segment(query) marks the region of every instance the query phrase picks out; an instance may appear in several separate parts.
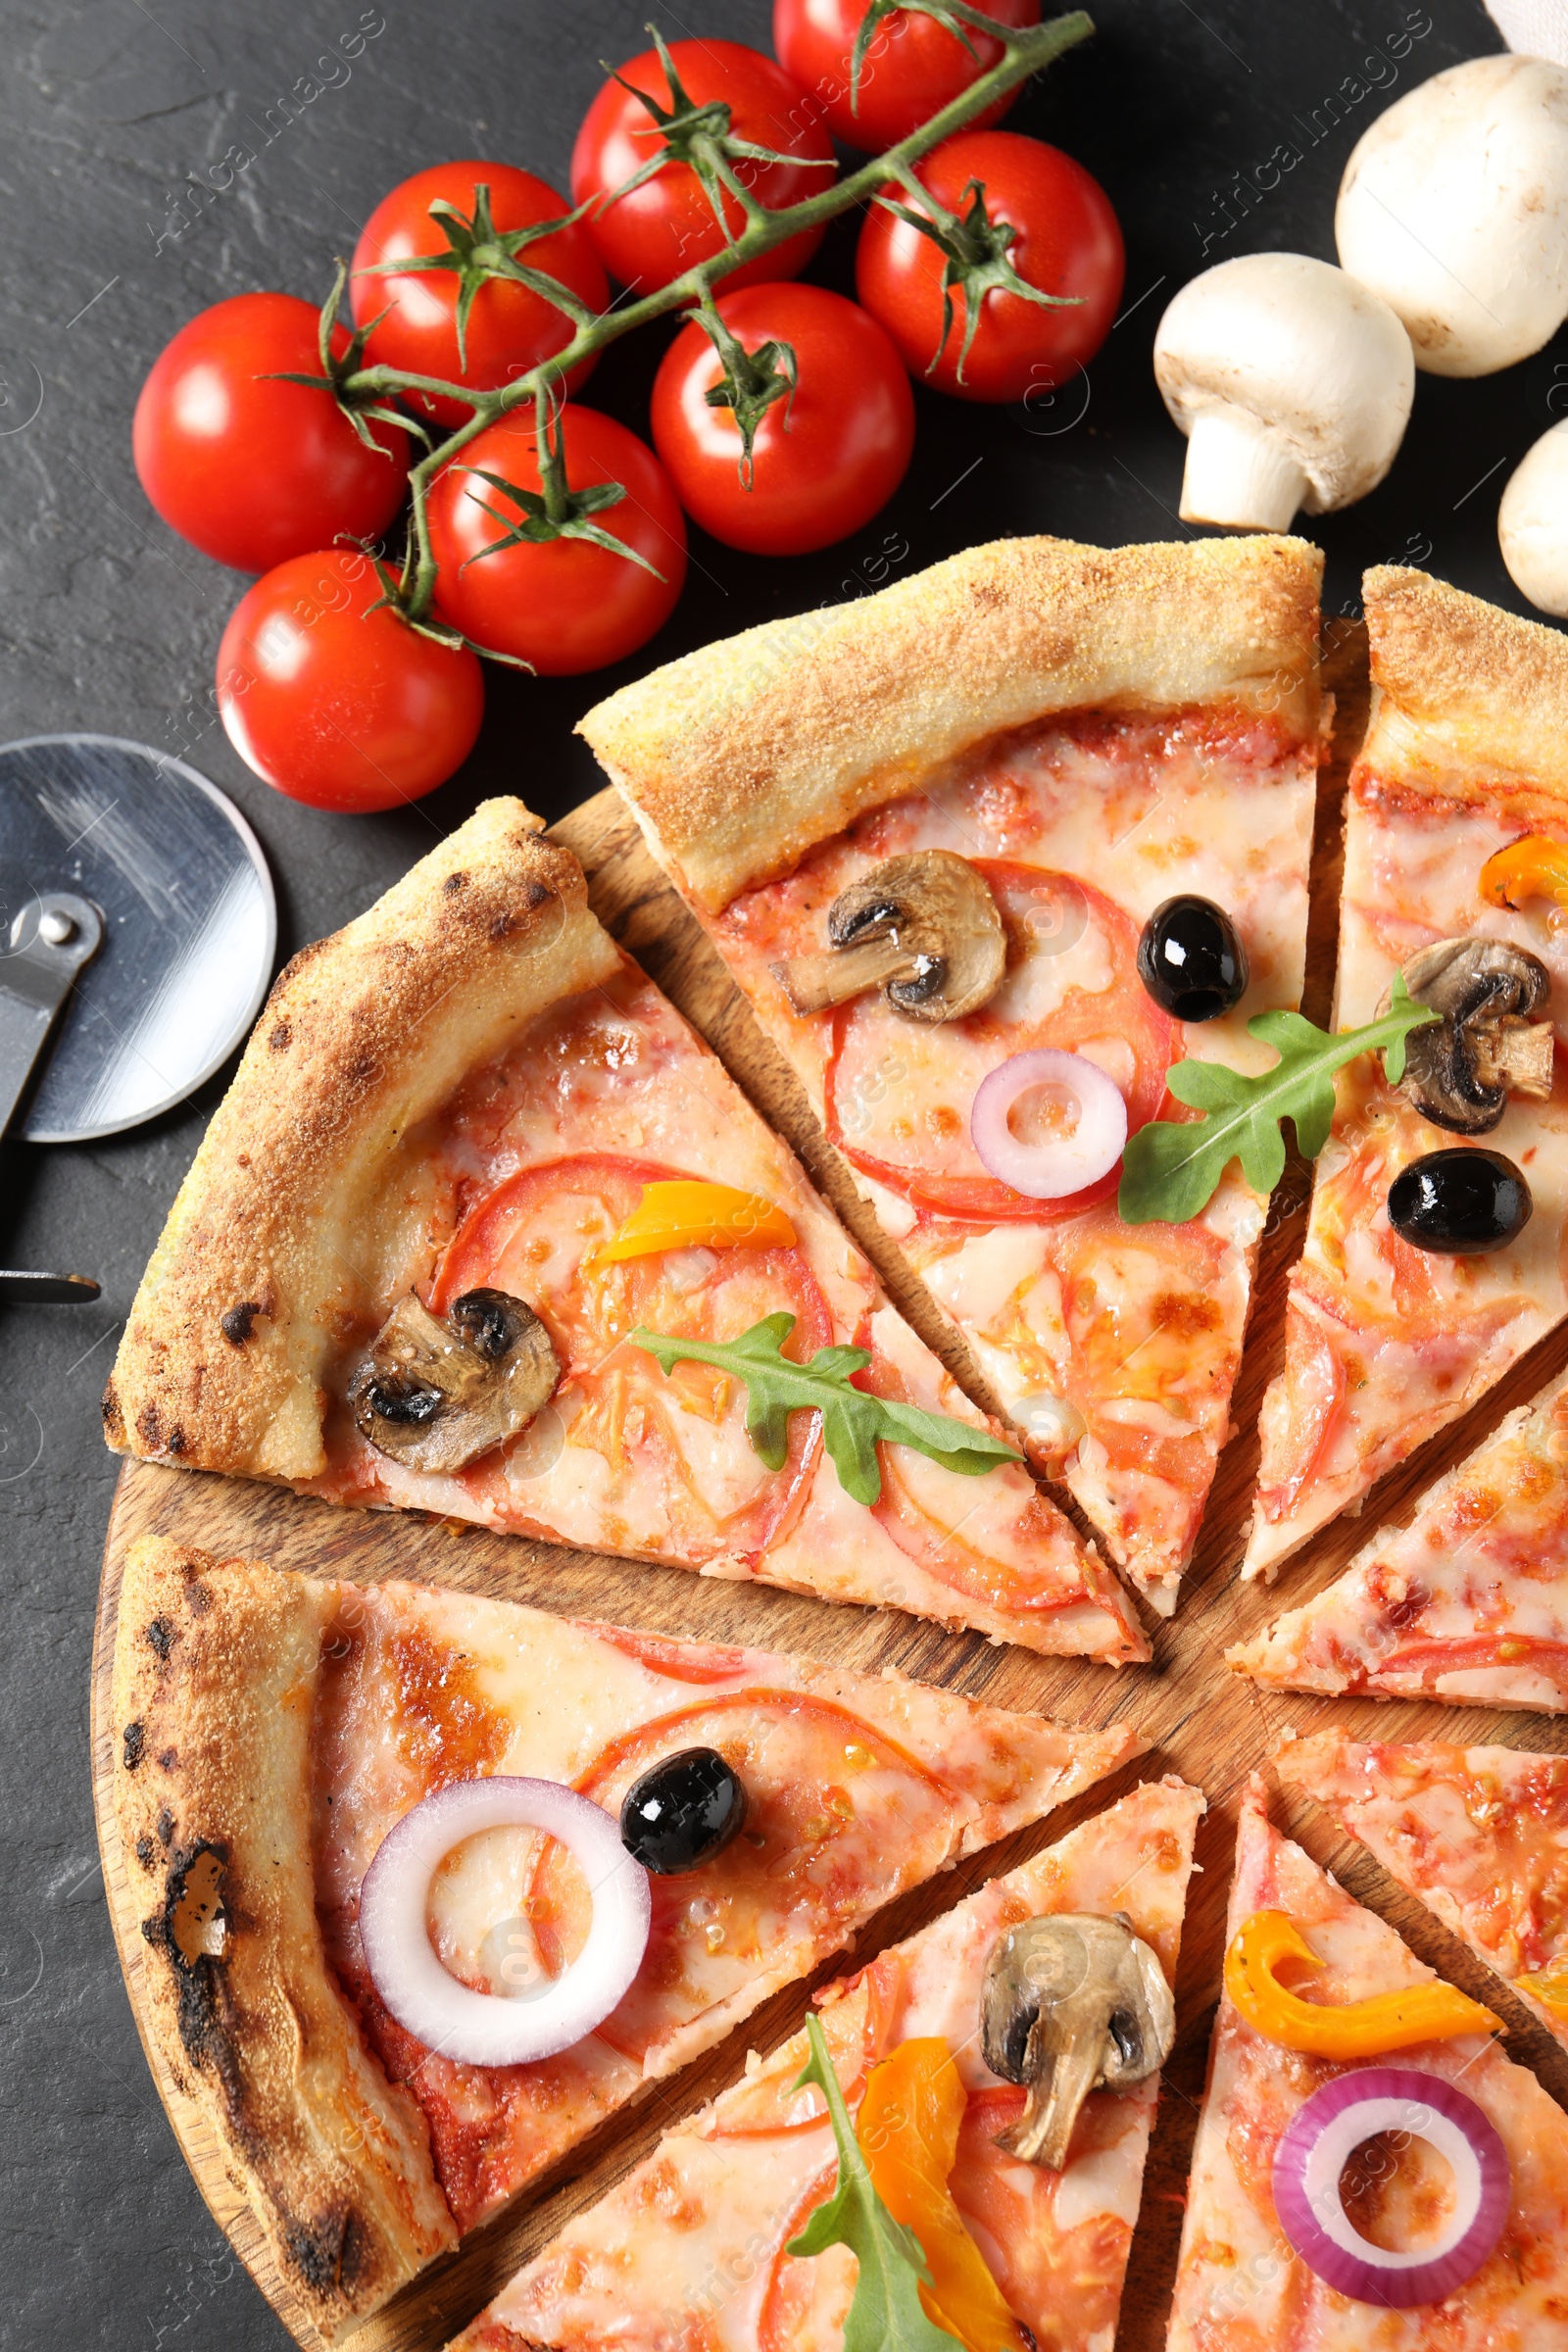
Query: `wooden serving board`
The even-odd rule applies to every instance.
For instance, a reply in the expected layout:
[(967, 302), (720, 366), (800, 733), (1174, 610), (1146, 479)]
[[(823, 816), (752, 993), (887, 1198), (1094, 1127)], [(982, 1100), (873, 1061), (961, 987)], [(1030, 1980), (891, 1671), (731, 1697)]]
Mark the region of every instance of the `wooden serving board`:
[[(1568, 1751), (1568, 1721), (1427, 1703), (1297, 1698), (1264, 1691), (1224, 1668), (1222, 1650), (1331, 1581), (1377, 1523), (1402, 1516), (1427, 1484), (1568, 1361), (1568, 1328), (1542, 1345), (1462, 1425), (1385, 1481), (1366, 1519), (1328, 1527), (1270, 1590), (1236, 1583), (1256, 1468), (1256, 1409), (1281, 1356), (1285, 1275), (1302, 1235), (1310, 1170), (1291, 1164), (1269, 1218), (1229, 1444), (1175, 1620), (1153, 1626), (1154, 1665), (1119, 1671), (1041, 1656), (909, 1619), (453, 1527), (413, 1516), (349, 1512), (262, 1485), (128, 1462), (121, 1474), (107, 1540), (93, 1660), (94, 1788), (103, 1864), (128, 1993), (171, 2122), (211, 2208), (295, 2340), (318, 2352), (322, 2341), (295, 2305), (202, 2117), (170, 2082), (145, 2032), (140, 1918), (115, 1833), (109, 1690), (122, 1569), (128, 1543), (147, 1532), (324, 1575), (454, 1585), (668, 1635), (794, 1649), (864, 1670), (886, 1665), (990, 1702), (1094, 1725), (1127, 1719), (1152, 1742), (1151, 1754), (1036, 1828), (906, 1897), (866, 1930), (856, 1952), (822, 1969), (815, 1984), (864, 1960), (1148, 1777), (1174, 1770), (1208, 1792), (1177, 1985), (1179, 2035), (1165, 2081), (1125, 2294), (1117, 2352), (1157, 2352), (1162, 2344), (1210, 2024), (1218, 1994), (1238, 1788), (1289, 1731), (1333, 1723), (1352, 1738), (1445, 1738)], [(607, 789), (553, 829), (584, 861), (596, 910), (713, 1045), (762, 1112), (790, 1140), (906, 1312), (983, 1402), (986, 1396), (815, 1128), (800, 1089), (647, 852), (618, 795)], [(367, 2352), (434, 2352), (486, 2302), (512, 2271), (652, 2148), (662, 2131), (740, 2075), (748, 2047), (768, 2050), (800, 2027), (813, 1986), (804, 1983), (777, 1996), (710, 2055), (613, 2119), (550, 2176), (521, 2211), (493, 2223), (404, 2293), (354, 2339)], [(1568, 2106), (1568, 2053), (1416, 1902), (1308, 1806), (1278, 1817), (1433, 1965), (1506, 2016), (1510, 2046)], [(1321, 777), (1305, 1010), (1326, 1021), (1332, 991), (1342, 796), (1366, 708), (1365, 633), (1358, 624), (1331, 623), (1324, 671), (1338, 703), (1335, 760)]]

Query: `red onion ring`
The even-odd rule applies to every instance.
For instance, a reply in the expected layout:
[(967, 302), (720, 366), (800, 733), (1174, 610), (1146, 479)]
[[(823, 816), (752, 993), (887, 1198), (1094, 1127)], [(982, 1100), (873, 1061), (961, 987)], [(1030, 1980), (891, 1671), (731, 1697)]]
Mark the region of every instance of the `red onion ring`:
[[(1440, 2077), (1412, 2069), (1354, 2068), (1321, 2087), (1303, 2105), (1280, 2138), (1273, 2170), (1273, 2197), (1281, 2227), (1298, 2255), (1333, 2289), (1365, 2304), (1399, 2310), (1439, 2302), (1473, 2276), (1495, 2248), (1509, 2211), (1511, 2184), (1507, 2153), (1494, 2125), (1473, 2099)], [(1426, 2140), (1447, 2159), (1455, 2180), (1456, 2207), (1440, 2245), (1415, 2252), (1395, 2252), (1376, 2246), (1353, 2229), (1345, 2212), (1338, 2182), (1351, 2151), (1377, 2132), (1399, 2130)]]
[[(631, 1986), (645, 1952), (652, 1919), (648, 1876), (624, 1848), (615, 1819), (560, 1782), (498, 1775), (453, 1784), (427, 1796), (398, 1823), (378, 1846), (362, 1886), (359, 1924), (366, 1962), (377, 1992), (394, 2018), (428, 2047), (456, 2060), (488, 2067), (529, 2063), (566, 2050), (605, 2020)], [(482, 1993), (463, 1984), (445, 1968), (432, 1946), (425, 1917), (430, 1884), (441, 1862), (466, 1838), (496, 1827), (539, 1828), (567, 1847), (585, 1873), (592, 1896), (592, 1925), (583, 1950), (569, 1968), (528, 1999)]]
[[(1054, 1200), (1071, 1195), (1108, 1174), (1122, 1154), (1127, 1137), (1127, 1109), (1121, 1091), (1098, 1065), (1081, 1054), (1050, 1048), (1014, 1054), (988, 1074), (977, 1089), (971, 1108), (970, 1135), (976, 1152), (992, 1177), (1028, 1199)], [(1056, 1087), (1076, 1098), (1080, 1114), (1072, 1131), (1043, 1143), (1025, 1143), (1012, 1133), (1008, 1118), (1018, 1100), (1032, 1088)]]

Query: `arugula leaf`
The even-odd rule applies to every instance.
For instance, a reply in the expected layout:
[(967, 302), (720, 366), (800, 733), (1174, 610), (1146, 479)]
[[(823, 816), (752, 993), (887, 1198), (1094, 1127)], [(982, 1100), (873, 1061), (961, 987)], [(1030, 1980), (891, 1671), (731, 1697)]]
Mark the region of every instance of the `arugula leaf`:
[(1403, 1077), (1406, 1034), (1443, 1017), (1410, 998), (1401, 975), (1395, 974), (1389, 1011), (1360, 1029), (1339, 1034), (1325, 1032), (1294, 1011), (1274, 1010), (1250, 1018), (1248, 1033), (1274, 1047), (1281, 1057), (1271, 1070), (1248, 1077), (1221, 1063), (1186, 1058), (1169, 1071), (1166, 1084), (1177, 1099), (1206, 1114), (1196, 1122), (1151, 1121), (1128, 1140), (1116, 1206), (1124, 1222), (1187, 1221), (1206, 1206), (1233, 1156), (1255, 1191), (1270, 1194), (1283, 1173), (1286, 1153), (1280, 1121), (1291, 1117), (1302, 1155), (1315, 1159), (1329, 1137), (1335, 1102), (1334, 1073), (1363, 1053), (1385, 1048), (1385, 1073), (1393, 1086)]
[(731, 1343), (715, 1344), (658, 1334), (640, 1326), (629, 1334), (630, 1342), (655, 1356), (667, 1376), (675, 1363), (694, 1359), (725, 1371), (746, 1385), (750, 1398), (746, 1426), (755, 1450), (770, 1470), (781, 1470), (787, 1458), (789, 1414), (803, 1408), (821, 1412), (824, 1443), (842, 1484), (853, 1498), (868, 1506), (879, 1500), (882, 1480), (875, 1447), (879, 1440), (912, 1447), (961, 1475), (978, 1476), (1023, 1456), (980, 1427), (875, 1396), (853, 1386), (851, 1378), (872, 1362), (869, 1350), (848, 1346), (823, 1347), (804, 1365), (783, 1357), (782, 1348), (797, 1322), (793, 1314), (780, 1310), (752, 1326)]
[(836, 2244), (848, 2245), (858, 2258), (857, 2285), (844, 2328), (844, 2352), (949, 2352), (957, 2339), (928, 2319), (919, 2299), (919, 2286), (933, 2282), (916, 2233), (894, 2219), (878, 2194), (847, 2110), (819, 2021), (812, 2015), (806, 2024), (812, 2055), (794, 2087), (817, 2084), (826, 2102), (838, 2148), (838, 2181), (832, 2198), (815, 2210), (803, 2232), (787, 2244), (786, 2252), (797, 2257), (817, 2256)]

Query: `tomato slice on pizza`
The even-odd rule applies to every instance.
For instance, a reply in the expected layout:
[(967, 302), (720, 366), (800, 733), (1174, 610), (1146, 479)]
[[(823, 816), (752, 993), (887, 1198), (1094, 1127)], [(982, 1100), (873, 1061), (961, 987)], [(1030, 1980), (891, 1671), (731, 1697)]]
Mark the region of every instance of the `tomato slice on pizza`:
[[(983, 2052), (982, 2004), (1004, 1943), (1068, 1914), (1082, 1954), (1084, 1924), (1116, 1919), (1145, 1947), (1166, 1987), (1174, 1979), (1201, 1793), (1169, 1779), (1147, 1785), (819, 1997), (821, 2036), (876, 2188), (916, 2232), (940, 2297), (941, 2326), (967, 2344), (1023, 2352), (1030, 2341), (1057, 2352), (1097, 2352), (1113, 2338), (1157, 2092), (1155, 2072), (1121, 2089), (1093, 2088), (1076, 2109), (1059, 2164), (1028, 2159), (997, 2142), (1019, 2128), (1030, 2092), (992, 2071)], [(856, 2263), (841, 2244), (808, 2256), (790, 2248), (835, 2192), (842, 2159), (820, 2091), (799, 2085), (808, 2044), (801, 2034), (662, 2141), (657, 2151), (524, 2268), (457, 2340), (462, 2352), (604, 2352), (701, 2344), (714, 2352), (770, 2352), (841, 2346), (857, 2283)], [(948, 2140), (934, 2165), (928, 2108), (947, 2098)], [(925, 2106), (928, 2138), (914, 2127)]]
[(921, 1614), (1049, 1652), (1118, 1662), (1150, 1655), (1130, 1601), (1105, 1567), (884, 1298), (869, 1265), (710, 1053), (590, 913), (581, 867), (513, 800), (490, 802), (367, 914), (296, 960), (279, 982), (186, 1180), (134, 1304), (105, 1402), (111, 1444), (162, 1462), (273, 1478), (343, 1503), (418, 1508), (557, 1542)]
[(1333, 1585), (1226, 1655), (1233, 1669), (1272, 1688), (1479, 1703), (1555, 1713), (1568, 1712), (1568, 1376), (1551, 1383), (1530, 1406), (1518, 1409), (1422, 1498), (1408, 1527), (1381, 1529)]
[(1568, 2046), (1568, 1759), (1494, 1745), (1359, 1743), (1328, 1733), (1286, 1743), (1274, 1762), (1281, 1779), (1318, 1801), (1518, 1993), (1559, 2041)]
[[(1308, 2344), (1323, 2352), (1444, 2344), (1476, 2352), (1568, 2344), (1568, 2119), (1540, 2083), (1488, 2037), (1489, 2013), (1433, 1975), (1391, 1929), (1269, 1824), (1262, 1782), (1254, 1778), (1243, 1800), (1228, 1924), (1229, 1956), (1191, 2170), (1168, 2352), (1277, 2352)], [(1273, 1972), (1284, 1956), (1292, 1962), (1288, 1982)]]
[[(1320, 555), (1299, 541), (1261, 539), (1102, 551), (1042, 538), (976, 548), (854, 605), (765, 626), (674, 662), (590, 711), (582, 730), (634, 809), (650, 845), (804, 1085), (811, 1109), (1043, 1467), (1059, 1473), (1116, 1558), (1159, 1611), (1170, 1614), (1225, 1437), (1264, 1203), (1232, 1168), (1205, 1210), (1186, 1223), (1125, 1224), (1116, 1212), (1120, 1137), (1160, 1115), (1170, 1064), (1196, 1054), (1254, 1072), (1272, 1060), (1247, 1021), (1300, 999), (1320, 713), (1316, 677)], [(1140, 944), (1157, 908), (1195, 896), (1229, 925), (1248, 967), (1221, 996), (1154, 995), (1139, 974)]]
[[(1348, 787), (1336, 1021), (1347, 1030), (1373, 1018), (1401, 970), (1418, 1001), (1440, 993), (1445, 1025), (1421, 1071), (1394, 1089), (1369, 1054), (1341, 1074), (1332, 1137), (1318, 1162), (1305, 1244), (1291, 1278), (1284, 1369), (1262, 1406), (1260, 1478), (1244, 1574), (1268, 1577), (1310, 1535), (1468, 1408), (1568, 1310), (1562, 1245), (1568, 1228), (1568, 1084), (1560, 1044), (1568, 1034), (1568, 943), (1549, 893), (1568, 839), (1568, 652), (1558, 631), (1513, 617), (1416, 571), (1379, 567), (1364, 580), (1375, 712)], [(1478, 1171), (1474, 1157), (1434, 1172), (1429, 1154), (1498, 1153), (1527, 1188), (1528, 1221), (1453, 1222), (1453, 1189)], [(1435, 1216), (1424, 1228), (1390, 1198), (1396, 1179), (1412, 1200), (1425, 1187)]]
[[(431, 2258), (517, 2196), (646, 2083), (680, 2069), (775, 1991), (846, 1945), (888, 1899), (1054, 1807), (1144, 1747), (1131, 1730), (1070, 1731), (884, 1675), (864, 1676), (764, 1651), (671, 1642), (460, 1592), (315, 1580), (147, 1540), (132, 1548), (121, 1596), (114, 1668), (117, 1820), (126, 1875), (148, 1947), (140, 1963), (158, 2049), (181, 2088), (205, 2109), (266, 2230), (286, 2285), (322, 2333), (335, 2340)], [(452, 1842), (398, 1937), (366, 1917), (367, 1878), (396, 1831), (453, 1794), (544, 1785), (589, 1815), (647, 1895), (623, 1991), (574, 2038), (530, 2062), (489, 2063), (412, 2027), (400, 1973), (421, 1954), (448, 1995), (511, 2014), (569, 1983), (597, 1922), (599, 1897), (556, 1837), (502, 1825)], [(743, 1793), (725, 1842), (710, 1843), (703, 1798), (683, 1794), (693, 1759)], [(679, 1852), (623, 1843), (631, 1791), (671, 1815)]]

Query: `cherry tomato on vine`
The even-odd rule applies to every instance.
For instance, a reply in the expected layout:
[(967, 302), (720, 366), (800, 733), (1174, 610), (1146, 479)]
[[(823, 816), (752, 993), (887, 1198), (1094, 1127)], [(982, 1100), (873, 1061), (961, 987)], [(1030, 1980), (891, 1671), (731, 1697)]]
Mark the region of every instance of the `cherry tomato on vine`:
[[(487, 256), (504, 256), (514, 233), (568, 214), (568, 201), (545, 181), (517, 167), (466, 160), (434, 167), (405, 179), (382, 199), (361, 232), (352, 263), (350, 300), (357, 327), (382, 317), (366, 341), (366, 362), (489, 390), (504, 386), (564, 347), (575, 330), (570, 318), (524, 285), (480, 274)], [(515, 243), (514, 258), (522, 265), (558, 278), (596, 313), (607, 306), (610, 292), (592, 241), (580, 223), (547, 237)], [(469, 408), (440, 395), (410, 394), (410, 405), (451, 426), (467, 421)], [(438, 256), (458, 267), (382, 273), (376, 264)], [(464, 217), (447, 230), (428, 208), (440, 200)], [(575, 389), (591, 373), (592, 359), (575, 368), (567, 381)], [(460, 352), (458, 314), (465, 290), (470, 295)], [(481, 185), (489, 190), (489, 220), (475, 212)]]
[[(599, 91), (579, 130), (571, 161), (571, 188), (575, 205), (618, 187), (661, 152), (662, 132), (633, 90), (644, 91), (665, 113), (685, 99), (698, 109), (721, 101), (728, 106), (733, 136), (789, 157), (776, 165), (739, 158), (733, 166), (737, 176), (766, 209), (781, 210), (832, 185), (836, 175), (832, 145), (819, 114), (781, 67), (756, 50), (728, 40), (682, 40), (667, 50), (679, 90), (673, 91), (657, 50), (644, 51), (618, 69), (630, 91), (612, 79)], [(596, 248), (612, 275), (643, 296), (718, 252), (726, 239), (692, 166), (672, 159), (639, 187), (587, 217)], [(725, 289), (799, 275), (825, 232), (821, 227), (803, 232), (725, 277)], [(727, 193), (722, 200), (732, 235), (745, 226), (741, 206)]]
[[(561, 518), (608, 534), (633, 552), (625, 555), (582, 535), (510, 538), (543, 511), (544, 491), (532, 411), (504, 416), (473, 440), (433, 481), (427, 507), (430, 541), (437, 564), (436, 605), (440, 615), (476, 644), (526, 661), (541, 674), (575, 674), (616, 662), (649, 639), (672, 612), (685, 577), (687, 558), (683, 516), (668, 478), (653, 451), (621, 424), (592, 409), (566, 405), (556, 421), (567, 496)], [(626, 496), (602, 506), (591, 494), (605, 484), (620, 484)], [(519, 499), (481, 477), (487, 473), (514, 487)]]
[[(857, 36), (871, 0), (773, 0), (773, 43), (781, 63), (821, 109), (832, 131), (847, 144), (873, 153), (904, 139), (965, 90), (1004, 56), (1002, 42), (969, 28), (972, 51), (930, 16), (899, 9), (887, 16), (870, 36), (859, 76), (857, 105), (852, 106), (852, 59)], [(986, 16), (1012, 28), (1034, 25), (1041, 20), (1040, 0), (979, 0)], [(981, 129), (1003, 119), (1019, 94), (1014, 89), (980, 113), (968, 127)]]
[(479, 661), (469, 650), (449, 648), (410, 627), (391, 608), (369, 611), (383, 593), (372, 564), (356, 549), (335, 549), (293, 557), (253, 584), (227, 622), (218, 657), (218, 702), (227, 737), (256, 773), (291, 798), (320, 808), (357, 813), (384, 809), (420, 797), (445, 780), (465, 760), (478, 733), (484, 704)]
[[(979, 401), (1012, 402), (1037, 389), (1058, 385), (1094, 358), (1114, 319), (1124, 281), (1125, 260), (1121, 231), (1107, 196), (1088, 172), (1063, 152), (1021, 134), (993, 130), (961, 133), (941, 144), (915, 168), (915, 175), (949, 213), (963, 218), (971, 211), (970, 183), (982, 183), (989, 220), (1015, 231), (1006, 256), (1021, 278), (1053, 295), (1080, 298), (1069, 307), (1048, 307), (995, 287), (983, 293), (973, 345), (962, 359), (967, 307), (961, 287), (953, 289), (954, 323), (943, 344), (943, 253), (932, 240), (879, 204), (869, 209), (856, 253), (858, 299), (894, 337), (913, 376), (939, 390)], [(904, 192), (894, 186), (883, 192), (905, 202)]]
[(856, 304), (819, 286), (788, 283), (752, 287), (718, 297), (719, 317), (749, 355), (774, 341), (791, 346), (798, 375), (793, 395), (781, 389), (762, 412), (756, 430), (748, 488), (740, 476), (744, 441), (732, 408), (709, 406), (705, 395), (722, 379), (722, 361), (712, 341), (697, 322), (685, 326), (664, 357), (654, 386), (651, 415), (655, 443), (688, 513), (716, 539), (749, 552), (790, 556), (825, 546), (856, 531), (884, 505), (906, 473), (914, 444), (914, 406), (902, 357), (884, 330)]
[[(167, 344), (142, 385), (133, 419), (133, 455), (142, 489), (164, 521), (206, 554), (238, 569), (258, 571), (332, 541), (336, 535), (379, 538), (403, 502), (410, 456), (409, 435), (380, 423), (370, 426), (376, 447), (367, 447), (329, 391), (275, 379), (285, 373), (320, 374), (318, 311), (302, 299), (275, 291), (233, 296), (199, 314)], [(351, 338), (340, 325), (333, 330), (332, 351), (341, 356)]]

